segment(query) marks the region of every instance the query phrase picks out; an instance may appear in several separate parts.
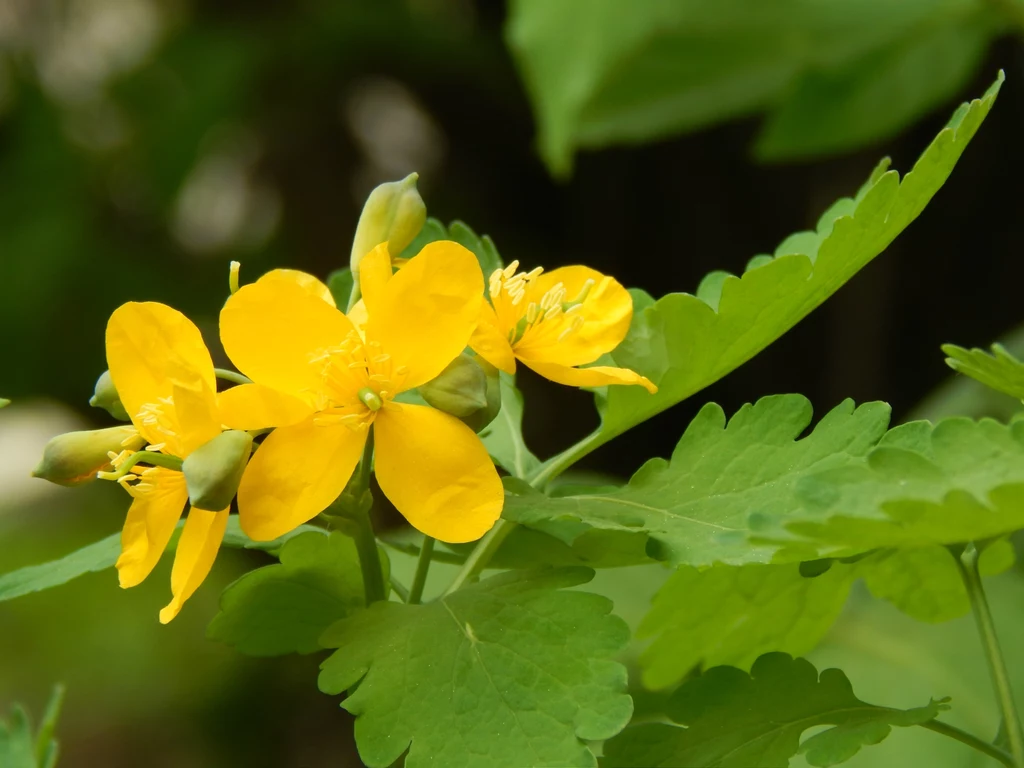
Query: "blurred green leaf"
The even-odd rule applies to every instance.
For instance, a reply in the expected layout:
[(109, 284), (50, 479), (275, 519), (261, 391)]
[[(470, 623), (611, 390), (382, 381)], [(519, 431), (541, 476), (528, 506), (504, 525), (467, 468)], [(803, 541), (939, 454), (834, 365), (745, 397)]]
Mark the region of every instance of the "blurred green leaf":
[(21, 705), (15, 704), (11, 710), (8, 721), (0, 720), (0, 764), (6, 768), (37, 768), (31, 726), (28, 715)]
[(761, 156), (775, 159), (847, 149), (891, 135), (921, 115), (952, 97), (974, 73), (988, 44), (1006, 22), (995, 6), (978, 0), (852, 0), (843, 4), (781, 0), (768, 4), (752, 0), (638, 0), (630, 4), (610, 0), (518, 0), (511, 5), (506, 34), (529, 91), (538, 123), (541, 155), (555, 175), (568, 175), (576, 148), (649, 141), (764, 109), (772, 114), (758, 146)]
[(10, 405), (11, 401), (8, 399), (4, 398), (0, 398), (0, 408), (3, 408), (9, 405)]
[(977, 422), (956, 416), (933, 425), (926, 422), (912, 422), (890, 430), (862, 462), (804, 477), (795, 489), (798, 503), (785, 518), (754, 513), (750, 521), (757, 543), (773, 542), (778, 548), (777, 558), (803, 560), (826, 556), (848, 556), (883, 547), (915, 547), (983, 541), (1024, 528), (1024, 422), (1005, 425), (986, 419)]
[(353, 285), (353, 279), (351, 271), (348, 267), (336, 270), (329, 275), (326, 282), (337, 307), (343, 311), (347, 309)]
[(858, 574), (854, 567), (836, 564), (820, 575), (810, 578), (803, 576), (796, 564), (774, 565), (755, 564), (738, 567), (718, 566), (702, 570), (687, 566), (680, 567), (658, 592), (637, 631), (638, 638), (654, 638), (639, 657), (646, 688), (661, 689), (677, 684), (694, 669), (726, 664), (746, 670), (762, 654), (773, 650), (801, 656), (813, 649), (833, 624), (844, 604), (851, 585)]
[[(878, 744), (889, 735), (892, 726), (908, 727), (930, 721), (949, 706), (933, 699), (928, 705), (904, 711), (868, 704), (855, 697), (848, 679), (839, 669), (827, 669), (819, 674), (810, 662), (774, 652), (758, 658), (749, 674), (732, 667), (718, 666), (685, 683), (668, 702), (667, 715), (685, 728), (659, 723), (633, 726), (605, 744), (605, 764), (610, 768), (652, 768), (656, 766), (703, 766), (710, 768), (788, 767), (790, 758), (801, 752), (813, 766), (830, 766), (845, 762), (865, 745)], [(801, 736), (808, 728), (828, 725), (833, 726), (801, 742)]]
[(322, 533), (308, 532), (290, 539), (280, 551), (280, 563), (264, 567), (247, 573), (227, 588), (221, 598), (221, 609), (209, 624), (207, 636), (235, 647), (239, 652), (254, 656), (271, 656), (292, 653), (310, 653), (322, 649), (317, 639), (328, 626), (364, 606), (364, 591), (357, 551), (351, 538), (337, 532), (325, 537)]
[(54, 689), (45, 711), (36, 737), (35, 746), (36, 760), (39, 768), (52, 768), (56, 764), (59, 750), (58, 743), (54, 738), (57, 724), (65, 696), (65, 686), (57, 684)]
[(793, 503), (793, 487), (801, 477), (831, 467), (842, 467), (866, 454), (884, 433), (889, 419), (889, 406), (879, 402), (855, 407), (849, 399), (828, 413), (805, 439), (797, 439), (813, 419), (811, 404), (799, 394), (763, 398), (753, 405), (745, 405), (727, 422), (722, 408), (708, 403), (688, 427), (668, 462), (658, 458), (648, 461), (623, 488), (553, 498), (509, 482), (503, 517), (530, 526), (565, 520), (583, 522), (585, 526), (565, 527), (564, 536), (568, 542), (588, 527), (647, 533), (658, 547), (648, 549), (660, 559), (693, 565), (768, 563), (771, 551), (752, 547), (745, 538), (749, 515), (755, 511), (771, 519), (788, 513)]
[(515, 385), (513, 376), (501, 372), (501, 408), (497, 416), (480, 434), (488, 452), (497, 464), (518, 478), (525, 478), (539, 467), (540, 462), (525, 444), (522, 433), (522, 423), (524, 407), (523, 396)]
[(585, 567), (499, 574), (424, 606), (381, 602), (332, 626), (320, 640), (324, 645), (340, 649), (322, 664), (319, 687), (329, 695), (352, 691), (341, 705), (356, 716), (355, 737), (361, 758), (369, 766), (389, 766), (407, 751), (404, 764), (409, 768), (464, 763), (470, 754), (474, 766), (496, 768), (530, 766), (596, 766), (596, 760), (583, 741), (610, 738), (626, 724), (632, 712), (631, 700), (625, 695), (626, 671), (611, 659), (629, 640), (626, 625), (611, 614), (608, 599), (567, 588), (588, 582), (594, 573)]
[[(61, 585), (87, 573), (113, 568), (120, 553), (120, 533), (116, 533), (54, 561), (24, 568), (0, 575), (0, 602)], [(313, 526), (304, 525), (278, 539), (267, 542), (257, 542), (250, 539), (241, 531), (236, 514), (228, 517), (228, 523), (222, 546), (262, 550), (274, 554), (291, 538), (309, 531), (317, 531), (322, 537), (325, 532)], [(176, 543), (174, 539), (167, 549), (172, 550)], [(178, 529), (183, 526), (183, 522), (179, 522)]]
[(947, 355), (946, 362), (951, 368), (976, 380), (991, 388), (1020, 400), (1024, 400), (1024, 364), (999, 343), (992, 345), (992, 353), (976, 348), (970, 350), (951, 344), (942, 345), (942, 350)]
[(761, 261), (741, 277), (714, 277), (713, 287), (698, 287), (698, 296), (680, 293), (669, 294), (635, 314), (628, 336), (612, 355), (616, 364), (644, 374), (660, 387), (655, 396), (638, 387), (609, 387), (597, 395), (602, 421), (599, 430), (585, 440), (588, 452), (623, 432), (711, 384), (753, 356), (792, 327), (884, 249), (920, 213), (951, 172), (957, 160), (989, 110), (1003, 80), (1002, 73), (983, 98), (961, 107), (902, 181), (882, 163), (854, 199), (844, 198), (832, 206), (821, 218), (816, 231), (793, 234), (778, 247), (772, 259)]
[(460, 221), (453, 221), (447, 228), (438, 220), (431, 217), (426, 222), (418, 235), (399, 257), (407, 259), (414, 257), (426, 244), (441, 240), (451, 240), (459, 243), (475, 254), (478, 259), (485, 277), (489, 276), (494, 270), (503, 267), (503, 262), (491, 238), (487, 235), (479, 236), (467, 225)]

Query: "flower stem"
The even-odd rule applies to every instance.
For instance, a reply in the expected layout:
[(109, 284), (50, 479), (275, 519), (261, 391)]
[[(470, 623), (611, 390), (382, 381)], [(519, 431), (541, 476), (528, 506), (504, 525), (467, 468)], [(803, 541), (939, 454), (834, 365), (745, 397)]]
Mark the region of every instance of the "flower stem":
[(240, 373), (228, 369), (216, 368), (214, 370), (216, 377), (237, 384), (248, 384), (253, 383), (252, 380)]
[(967, 591), (990, 671), (1014, 764), (1018, 768), (1024, 768), (1024, 736), (1014, 700), (1007, 670), (997, 637), (995, 625), (983, 587), (978, 565), (980, 553), (972, 542), (960, 553), (956, 560)]
[(545, 463), (533, 477), (529, 478), (530, 485), (541, 491), (548, 483), (585, 456), (594, 450), (605, 442), (599, 431), (595, 431)]
[(407, 602), (413, 604), (420, 604), (426, 580), (432, 560), (435, 541), (432, 537), (425, 536), (422, 543), (414, 577), (409, 593)]
[(400, 597), (403, 602), (408, 603), (409, 601), (409, 590), (398, 580), (392, 574), (389, 578), (391, 589)]
[(1015, 764), (1012, 756), (1004, 750), (956, 727), (937, 720), (932, 720), (920, 724), (921, 727), (954, 739), (1000, 762), (1008, 768), (1014, 768)]
[(516, 526), (516, 524), (506, 519), (499, 519), (495, 525), (477, 544), (470, 554), (453, 582), (443, 594), (448, 595), (456, 591), (481, 572), (504, 541)]
[[(363, 580), (366, 604), (384, 600), (386, 595), (381, 562), (377, 542), (370, 515), (370, 505), (364, 505), (360, 509), (353, 536), (359, 558)], [(373, 432), (371, 428), (367, 436), (362, 459), (358, 468), (357, 487), (361, 496), (369, 486), (369, 477), (371, 472), (374, 447)]]

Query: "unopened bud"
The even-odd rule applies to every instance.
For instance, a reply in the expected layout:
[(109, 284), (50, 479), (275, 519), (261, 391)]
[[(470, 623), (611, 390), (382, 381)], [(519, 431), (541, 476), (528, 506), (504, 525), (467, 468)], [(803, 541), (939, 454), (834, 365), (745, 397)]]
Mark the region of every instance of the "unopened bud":
[(236, 493), (251, 452), (252, 437), (247, 431), (231, 430), (223, 432), (195, 450), (183, 461), (182, 470), (185, 477), (190, 502), (193, 507), (210, 511), (220, 511), (228, 507)]
[(386, 241), (393, 260), (414, 240), (426, 221), (426, 207), (416, 187), (418, 174), (412, 173), (401, 181), (384, 183), (376, 187), (370, 194), (364, 206), (358, 222), (351, 253), (350, 264), (353, 275), (357, 275), (359, 263), (365, 255), (378, 245)]
[(500, 383), (498, 370), (481, 358), (463, 353), (449, 364), (437, 377), (419, 388), (420, 394), (429, 405), (457, 417), (478, 433), (495, 418), (501, 406)]
[(136, 450), (145, 443), (133, 426), (118, 426), (104, 429), (72, 432), (56, 436), (45, 445), (41, 461), (33, 471), (32, 475), (60, 485), (69, 486), (81, 485), (96, 478), (96, 473), (111, 468), (111, 454), (117, 455), (126, 449)]
[(116, 419), (129, 422), (130, 418), (121, 402), (108, 369), (102, 373), (96, 383), (93, 396), (89, 401), (90, 406), (101, 408), (105, 410)]
[(11, 401), (8, 399), (4, 398), (0, 398), (0, 408), (3, 408), (9, 405), (10, 405)]

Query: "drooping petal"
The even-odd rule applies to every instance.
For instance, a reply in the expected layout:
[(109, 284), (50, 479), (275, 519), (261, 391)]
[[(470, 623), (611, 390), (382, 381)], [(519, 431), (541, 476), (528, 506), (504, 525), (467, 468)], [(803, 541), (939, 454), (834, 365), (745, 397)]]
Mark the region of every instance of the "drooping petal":
[(580, 306), (571, 313), (583, 319), (581, 326), (563, 336), (561, 331), (568, 327), (567, 322), (559, 329), (557, 325), (541, 324), (527, 333), (516, 346), (516, 354), (524, 363), (527, 359), (570, 366), (577, 366), (593, 362), (603, 354), (610, 352), (624, 339), (629, 329), (633, 312), (632, 297), (622, 285), (612, 278), (585, 266), (568, 266), (544, 273), (538, 277), (531, 288), (531, 296), (536, 300), (560, 282), (565, 290), (565, 302), (571, 302), (581, 296), (589, 279), (593, 282)]
[(308, 521), (328, 507), (343, 490), (360, 458), (367, 435), (366, 427), (354, 430), (343, 424), (316, 426), (313, 417), (297, 425), (277, 429), (268, 436), (250, 460), (238, 490), (239, 517), (242, 529), (251, 538), (258, 541), (272, 540)]
[(369, 317), (366, 329), (367, 341), (378, 341), (397, 366), (404, 366), (409, 370), (401, 389), (411, 389), (434, 378), (466, 347), (478, 320), (483, 291), (483, 277), (476, 257), (461, 245), (448, 241), (438, 241), (425, 246), (421, 252), (387, 282), (376, 302), (367, 302)]
[(367, 314), (373, 314), (380, 311), (379, 304), (385, 293), (385, 287), (392, 277), (392, 266), (391, 257), (387, 242), (378, 245), (364, 256), (359, 265), (359, 275), (361, 300), (365, 305)]
[(173, 599), (159, 614), (161, 624), (169, 623), (179, 612), (184, 603), (198, 588), (211, 570), (223, 538), (227, 523), (229, 510), (225, 509), (218, 512), (207, 511), (193, 507), (190, 511), (177, 546), (171, 577)]
[(230, 297), (220, 315), (220, 334), (225, 351), (238, 369), (255, 382), (311, 402), (324, 386), (322, 367), (315, 362), (317, 357), (341, 344), (354, 329), (344, 314), (298, 286), (281, 280), (248, 284)]
[(641, 385), (652, 394), (657, 392), (657, 387), (645, 377), (628, 369), (606, 366), (597, 366), (586, 368), (577, 368), (555, 364), (523, 360), (525, 364), (543, 377), (560, 384), (578, 387), (596, 387), (608, 385)]
[(375, 433), (375, 472), (382, 491), (412, 525), (425, 534), (449, 544), (477, 540), (492, 527), (502, 512), (504, 494), (502, 483), (479, 437), (456, 418), (430, 407), (392, 402), (379, 412), (373, 426)]
[(324, 301), (332, 307), (336, 306), (334, 298), (326, 284), (314, 276), (300, 270), (286, 269), (275, 269), (264, 274), (255, 282), (277, 284), (285, 283), (297, 286), (311, 295)]
[(144, 404), (153, 404), (173, 395), (173, 378), (183, 383), (203, 382), (214, 392), (216, 386), (212, 360), (197, 327), (181, 313), (163, 304), (152, 302), (130, 302), (117, 307), (108, 321), (106, 332), (106, 351), (111, 377), (126, 411), (150, 442), (161, 442), (161, 436), (139, 423), (138, 414)]
[(478, 354), (494, 366), (507, 373), (514, 374), (515, 370), (515, 357), (512, 349), (506, 337), (499, 328), (497, 318), (493, 309), (487, 301), (482, 301), (479, 319), (475, 329), (469, 341), (469, 346)]
[(121, 553), (116, 563), (121, 587), (126, 588), (132, 587), (142, 582), (154, 568), (165, 550), (188, 499), (188, 494), (184, 477), (181, 473), (162, 468), (153, 468), (145, 479), (154, 486), (149, 491), (136, 497), (131, 504), (121, 535)]
[(176, 455), (184, 459), (194, 450), (215, 437), (222, 431), (215, 392), (209, 389), (203, 381), (183, 382), (175, 378), (173, 385), (173, 406), (176, 416), (177, 428), (175, 436), (177, 445)]
[(298, 398), (256, 383), (238, 385), (218, 394), (218, 402), (222, 423), (232, 429), (253, 430), (279, 426), (287, 426), (298, 423), (310, 416), (311, 408), (306, 402)]

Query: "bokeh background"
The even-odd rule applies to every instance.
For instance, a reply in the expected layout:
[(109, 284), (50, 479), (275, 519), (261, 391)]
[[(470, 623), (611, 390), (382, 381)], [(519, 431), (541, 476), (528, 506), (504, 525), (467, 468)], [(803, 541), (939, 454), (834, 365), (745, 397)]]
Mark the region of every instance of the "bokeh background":
[[(119, 529), (128, 501), (116, 486), (66, 492), (27, 477), (45, 440), (59, 432), (109, 423), (86, 403), (104, 363), (103, 328), (110, 311), (126, 300), (160, 300), (190, 314), (216, 351), (216, 315), (227, 293), (228, 262), (241, 260), (243, 280), (280, 265), (324, 275), (345, 264), (362, 201), (375, 184), (416, 171), (431, 215), (491, 235), (505, 259), (550, 267), (582, 261), (657, 296), (672, 290), (692, 291), (711, 269), (741, 270), (749, 258), (813, 223), (837, 197), (854, 193), (883, 155), (905, 172), (961, 101), (980, 95), (1002, 67), (1008, 76), (996, 106), (945, 187), (909, 230), (837, 295), (766, 352), (707, 390), (588, 457), (585, 469), (625, 478), (651, 455), (666, 455), (703, 402), (718, 401), (728, 412), (765, 394), (803, 392), (821, 414), (845, 398), (889, 401), (897, 421), (910, 415), (948, 376), (938, 344), (988, 345), (1021, 322), (1024, 179), (1024, 7), (1015, 0), (913, 0), (884, 45), (865, 41), (859, 66), (893, 87), (881, 95), (834, 72), (827, 56), (806, 55), (767, 100), (721, 106), (736, 94), (727, 78), (702, 80), (702, 115), (638, 132), (623, 142), (591, 137), (573, 164), (544, 165), (537, 138), (544, 116), (531, 101), (556, 74), (571, 85), (577, 74), (573, 46), (546, 71), (509, 49), (508, 15), (528, 16), (538, 3), (485, 0), (175, 0), (0, 0), (0, 394), (15, 402), (0, 413), (0, 573), (64, 554)], [(68, 684), (61, 726), (62, 767), (357, 766), (348, 716), (315, 688), (316, 657), (250, 660), (203, 638), (222, 586), (263, 561), (258, 553), (223, 552), (212, 576), (172, 626), (160, 627), (155, 616), (168, 597), (168, 563), (139, 588), (121, 592), (111, 571), (89, 575), (59, 589), (0, 605), (0, 712), (17, 699), (39, 713), (54, 681)], [(924, 628), (860, 597), (819, 655), (847, 669), (859, 694), (884, 705), (915, 705), (932, 695), (955, 695), (953, 721), (982, 732), (994, 721), (979, 649), (968, 623)], [(543, 458), (565, 447), (597, 424), (590, 397), (524, 374), (527, 442)], [(819, 138), (843, 133), (827, 125), (773, 157), (759, 137), (798, 96), (826, 115), (845, 94), (853, 96), (852, 116), (900, 114), (873, 134), (837, 147)], [(661, 50), (640, 69), (651, 88), (676, 89), (685, 67), (665, 59), (693, 51), (685, 72), (704, 72), (714, 54), (693, 43), (725, 34), (745, 0), (714, 4), (679, 0), (678, 6), (704, 6), (691, 29), (658, 37)], [(924, 732), (897, 734), (862, 765), (985, 765)], [(873, 0), (835, 0), (826, 21), (835, 41), (858, 40), (895, 6)], [(993, 584), (1007, 645), (1024, 694), (1020, 576), (1013, 571)], [(639, 618), (661, 573), (642, 569), (597, 581), (617, 598), (626, 618)], [(526, 18), (571, 41), (616, 1), (550, 0), (550, 8), (578, 6), (579, 17)], [(756, 37), (783, 34), (807, 0), (789, 0), (742, 31)], [(928, 408), (1006, 409), (967, 394), (964, 400)], [(928, 55), (900, 52), (922, 40)]]

